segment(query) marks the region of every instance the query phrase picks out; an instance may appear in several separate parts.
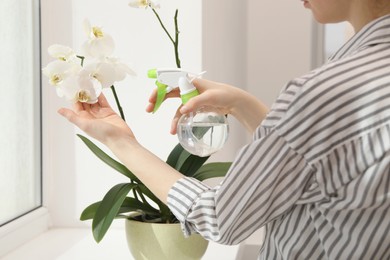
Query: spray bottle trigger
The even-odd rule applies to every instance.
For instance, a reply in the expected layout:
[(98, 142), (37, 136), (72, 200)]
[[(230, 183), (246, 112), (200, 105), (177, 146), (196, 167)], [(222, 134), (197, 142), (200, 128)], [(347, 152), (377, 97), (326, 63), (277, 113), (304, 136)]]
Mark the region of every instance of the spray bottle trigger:
[(157, 81), (156, 80), (157, 92), (157, 99), (154, 108), (153, 113), (154, 113), (158, 110), (165, 98), (166, 93), (167, 95), (167, 90), (166, 90), (168, 86)]

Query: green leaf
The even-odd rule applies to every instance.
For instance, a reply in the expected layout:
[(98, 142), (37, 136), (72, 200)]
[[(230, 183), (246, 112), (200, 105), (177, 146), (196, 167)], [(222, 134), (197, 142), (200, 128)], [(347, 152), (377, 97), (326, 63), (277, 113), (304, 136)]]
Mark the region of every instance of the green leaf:
[(204, 157), (200, 157), (192, 154), (187, 151), (182, 147), (180, 143), (172, 150), (167, 160), (167, 162), (170, 166), (174, 168), (186, 176), (192, 177), (191, 176), (206, 162), (209, 157), (210, 156)]
[(86, 208), (83, 211), (80, 216), (80, 220), (83, 221), (91, 219), (93, 219), (97, 210), (101, 203), (100, 201), (98, 202), (96, 202), (90, 205)]
[(121, 183), (123, 184), (118, 184), (109, 190), (101, 202), (96, 211), (96, 213), (93, 219), (92, 225), (93, 235), (96, 242), (100, 242), (106, 233), (115, 217), (116, 217), (122, 204), (130, 190), (137, 186), (137, 184), (127, 183)]
[(187, 176), (191, 177), (204, 163), (210, 157), (200, 157), (192, 154), (185, 150), (179, 143), (172, 151), (168, 157), (167, 162), (170, 166), (174, 168), (186, 176)]
[(184, 149), (183, 150), (179, 156), (178, 157), (178, 158), (175, 168), (180, 171), (180, 170), (187, 160), (191, 155), (191, 153), (190, 153)]
[(157, 204), (163, 203), (145, 186), (146, 185), (140, 183), (139, 185), (138, 183), (138, 187), (142, 193), (146, 195), (146, 196)]
[(87, 146), (96, 156), (108, 165), (122, 174), (134, 181), (139, 182), (140, 182), (138, 178), (122, 164), (112, 158), (99, 148), (94, 143), (84, 136), (77, 134), (77, 135)]
[(205, 179), (220, 177), (224, 177), (228, 171), (232, 163), (230, 162), (218, 162), (214, 163), (209, 163), (204, 165), (192, 176), (200, 181), (207, 180)]
[[(159, 215), (159, 211), (156, 209), (131, 197), (126, 197), (121, 206), (118, 212), (118, 215), (114, 218), (118, 218), (119, 215), (124, 213), (133, 212), (131, 211), (144, 212), (145, 214), (154, 215)], [(94, 218), (95, 214), (101, 203), (101, 201), (92, 204), (86, 208), (85, 208), (80, 217), (81, 222), (82, 221), (89, 220)]]
[(130, 212), (134, 212), (135, 211), (140, 212), (144, 212), (145, 214), (152, 215), (159, 215), (159, 211), (156, 209), (152, 207), (147, 204), (135, 199), (130, 197), (126, 197), (122, 204), (118, 213), (119, 214)]
[(165, 220), (172, 214), (168, 206), (164, 203), (158, 198), (143, 184), (139, 184), (138, 186), (142, 193), (144, 194), (157, 204), (161, 212), (161, 218)]
[(169, 165), (177, 170), (180, 168), (177, 168), (178, 162), (179, 159), (184, 150), (180, 143), (176, 145), (169, 155), (166, 162), (167, 162), (168, 166)]
[(192, 177), (207, 160), (210, 157), (201, 157), (191, 154), (190, 154), (181, 166), (179, 171), (186, 176), (191, 177)]

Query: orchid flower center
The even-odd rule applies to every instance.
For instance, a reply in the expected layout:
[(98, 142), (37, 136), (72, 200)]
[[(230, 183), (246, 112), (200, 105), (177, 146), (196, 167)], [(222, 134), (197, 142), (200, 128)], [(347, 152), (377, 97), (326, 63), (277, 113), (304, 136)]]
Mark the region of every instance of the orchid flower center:
[(63, 80), (61, 76), (57, 74), (53, 75), (50, 79), (51, 86), (52, 85), (56, 86), (59, 85), (62, 81)]
[(84, 90), (80, 90), (77, 94), (77, 100), (81, 102), (87, 102), (91, 99), (88, 91)]
[(93, 33), (96, 38), (102, 38), (104, 37), (103, 30), (102, 32), (101, 28), (97, 27), (93, 27), (92, 30)]

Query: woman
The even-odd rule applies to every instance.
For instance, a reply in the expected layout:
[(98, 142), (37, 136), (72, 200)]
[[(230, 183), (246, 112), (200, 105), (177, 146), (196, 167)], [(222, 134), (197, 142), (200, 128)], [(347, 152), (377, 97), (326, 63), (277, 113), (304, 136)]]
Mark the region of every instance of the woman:
[[(74, 110), (60, 109), (59, 113), (90, 135), (107, 145), (121, 161), (163, 201), (167, 203), (181, 223), (185, 234), (196, 232), (211, 240), (226, 244), (237, 244), (262, 226), (266, 225), (267, 235), (259, 259), (390, 259), (390, 158), (390, 0), (308, 0), (303, 2), (305, 7), (311, 10), (316, 20), (322, 23), (349, 21), (357, 33), (323, 66), (287, 84), (270, 110), (253, 96), (232, 86), (199, 79), (193, 82), (201, 93), (179, 109), (172, 125), (172, 133), (176, 133), (176, 123), (179, 116), (203, 105), (213, 105), (234, 116), (254, 135), (254, 141), (242, 149), (220, 186), (211, 188), (195, 180), (183, 176), (148, 151), (138, 143), (131, 130), (110, 107), (103, 95), (95, 105), (76, 104)], [(153, 111), (155, 96), (153, 92), (147, 111)], [(176, 97), (178, 93), (172, 92), (169, 97)]]

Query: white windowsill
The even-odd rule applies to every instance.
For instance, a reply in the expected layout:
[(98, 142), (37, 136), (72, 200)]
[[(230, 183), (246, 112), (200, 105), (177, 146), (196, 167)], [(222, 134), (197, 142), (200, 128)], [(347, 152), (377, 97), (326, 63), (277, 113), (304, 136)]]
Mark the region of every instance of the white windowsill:
[(26, 242), (30, 241), (39, 235), (47, 231), (49, 226), (49, 216), (48, 211), (45, 207), (41, 207), (5, 225), (0, 228), (0, 258)]
[[(48, 231), (23, 245), (5, 256), (1, 260), (14, 260), (29, 259), (33, 256), (34, 259), (47, 260), (96, 260), (119, 259), (124, 259), (133, 260), (127, 247), (125, 233), (124, 229), (110, 229), (103, 240), (98, 245), (93, 239), (91, 229), (64, 229), (56, 228)], [(213, 260), (217, 259), (232, 260), (236, 260), (239, 246), (225, 246), (210, 242), (209, 246), (202, 260)]]

